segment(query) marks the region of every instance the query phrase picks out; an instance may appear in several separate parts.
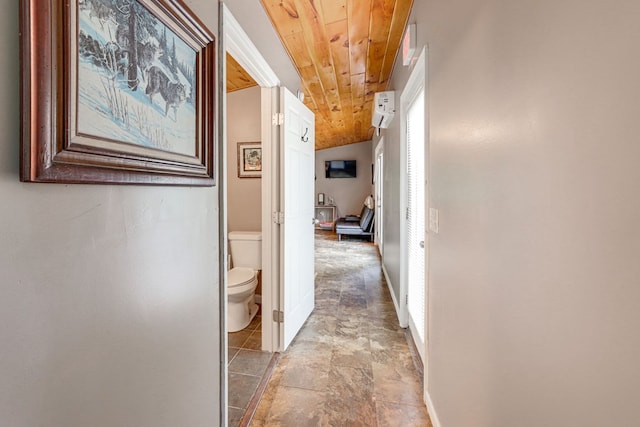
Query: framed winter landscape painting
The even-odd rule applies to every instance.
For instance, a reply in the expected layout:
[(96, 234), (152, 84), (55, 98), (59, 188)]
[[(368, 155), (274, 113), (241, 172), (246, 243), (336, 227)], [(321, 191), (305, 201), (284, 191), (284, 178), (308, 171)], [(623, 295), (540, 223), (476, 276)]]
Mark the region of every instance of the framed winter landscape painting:
[(180, 0), (21, 0), (22, 140), (21, 179), (30, 182), (201, 185), (214, 186), (214, 147), (215, 51), (213, 35)]

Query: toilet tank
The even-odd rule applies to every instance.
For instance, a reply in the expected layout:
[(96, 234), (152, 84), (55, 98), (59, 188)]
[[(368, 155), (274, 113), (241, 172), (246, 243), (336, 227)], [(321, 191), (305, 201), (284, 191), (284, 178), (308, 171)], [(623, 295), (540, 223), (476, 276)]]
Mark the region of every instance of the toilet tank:
[(261, 263), (262, 259), (261, 252), (261, 232), (257, 231), (232, 231), (228, 235), (231, 256), (234, 267), (243, 267), (252, 268), (255, 270), (261, 270)]

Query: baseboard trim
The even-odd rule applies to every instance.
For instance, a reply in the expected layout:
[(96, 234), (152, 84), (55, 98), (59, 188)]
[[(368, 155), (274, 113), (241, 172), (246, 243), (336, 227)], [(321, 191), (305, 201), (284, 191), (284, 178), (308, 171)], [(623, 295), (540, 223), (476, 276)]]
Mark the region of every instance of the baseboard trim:
[(425, 402), (433, 427), (442, 427), (436, 412), (433, 402), (429, 393), (427, 392), (425, 396)]
[(396, 313), (397, 318), (400, 324), (401, 326), (402, 324), (400, 317), (400, 308), (393, 289), (391, 280), (390, 279), (387, 271), (383, 262), (381, 262), (382, 268), (383, 273), (387, 284), (388, 289), (395, 307)]

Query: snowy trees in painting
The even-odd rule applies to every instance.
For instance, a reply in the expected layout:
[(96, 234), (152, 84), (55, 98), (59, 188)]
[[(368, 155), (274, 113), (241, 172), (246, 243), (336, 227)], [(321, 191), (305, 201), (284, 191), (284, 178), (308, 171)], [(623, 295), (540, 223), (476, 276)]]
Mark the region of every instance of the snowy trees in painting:
[(78, 106), (77, 125), (79, 134), (145, 146), (193, 156), (196, 144), (196, 52), (137, 0), (79, 0), (78, 5)]

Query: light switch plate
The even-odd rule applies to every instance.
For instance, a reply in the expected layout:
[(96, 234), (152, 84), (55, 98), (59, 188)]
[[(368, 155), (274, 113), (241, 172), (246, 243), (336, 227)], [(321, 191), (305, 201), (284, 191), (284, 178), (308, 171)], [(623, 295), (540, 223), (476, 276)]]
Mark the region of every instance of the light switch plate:
[(437, 234), (439, 231), (439, 213), (438, 209), (433, 208), (429, 208), (429, 229), (433, 232)]

